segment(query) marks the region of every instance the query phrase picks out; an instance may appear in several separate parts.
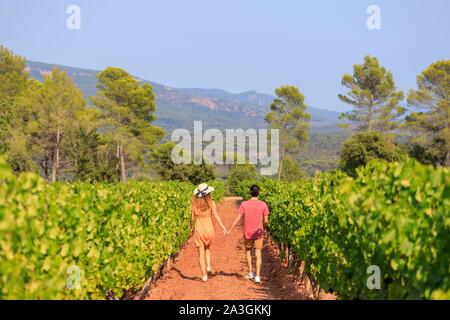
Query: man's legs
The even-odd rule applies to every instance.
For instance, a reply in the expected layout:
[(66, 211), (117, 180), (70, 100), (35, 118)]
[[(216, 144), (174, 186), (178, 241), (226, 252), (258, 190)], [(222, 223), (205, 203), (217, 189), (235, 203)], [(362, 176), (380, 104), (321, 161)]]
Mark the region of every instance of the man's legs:
[(252, 273), (253, 271), (252, 263), (252, 259), (251, 248), (246, 248), (246, 258), (248, 266), (249, 273)]
[(260, 273), (261, 269), (262, 261), (261, 249), (255, 249), (256, 263), (256, 277), (260, 277)]
[(262, 260), (262, 253), (263, 243), (264, 239), (262, 238), (255, 240), (254, 245), (255, 249), (256, 263), (256, 273), (255, 282), (260, 283), (260, 279)]
[(248, 267), (249, 273), (249, 274), (253, 272), (253, 268), (252, 263), (253, 265), (252, 257), (252, 253), (253, 243), (254, 243), (252, 239), (245, 239), (244, 242), (244, 244), (246, 252), (246, 259)]

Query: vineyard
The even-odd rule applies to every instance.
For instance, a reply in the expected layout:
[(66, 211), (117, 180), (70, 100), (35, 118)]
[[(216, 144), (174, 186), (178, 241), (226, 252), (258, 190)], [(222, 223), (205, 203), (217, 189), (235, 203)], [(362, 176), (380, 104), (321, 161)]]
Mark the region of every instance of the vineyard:
[[(260, 181), (263, 199), (268, 202), (271, 211), (269, 226), (272, 237), (280, 244), (287, 246), (304, 264), (304, 272), (318, 283), (323, 290), (335, 292), (340, 298), (349, 299), (357, 298), (368, 299), (433, 299), (450, 298), (450, 170), (441, 168), (437, 169), (410, 161), (403, 164), (394, 163), (374, 162), (358, 170), (357, 177), (353, 179), (341, 173), (331, 173), (319, 174), (312, 180), (300, 183), (276, 183), (270, 180)], [(366, 284), (369, 276), (367, 268), (374, 265), (381, 270), (381, 290), (370, 290)], [(252, 181), (242, 181), (239, 192), (243, 197), (248, 197), (248, 188)]]
[(190, 235), (190, 197), (193, 186), (189, 183), (174, 183), (170, 182), (154, 183), (104, 184), (75, 183), (71, 184), (45, 184), (44, 180), (34, 174), (24, 173), (17, 177), (13, 176), (4, 162), (0, 162), (0, 218), (0, 299), (104, 299), (108, 293), (119, 299), (127, 290), (141, 289), (146, 280), (152, 276), (169, 256), (177, 252)]
[[(354, 179), (340, 172), (318, 174), (312, 180), (296, 183), (280, 183), (267, 179), (258, 182), (262, 190), (261, 198), (269, 203), (270, 211), (269, 227), (272, 238), (293, 253), (296, 262), (303, 262), (303, 272), (327, 292), (333, 292), (343, 299), (438, 299), (450, 297), (450, 169), (423, 166), (412, 160), (401, 164), (375, 161), (359, 169)], [(14, 176), (4, 160), (0, 160), (0, 285), (0, 299), (90, 299), (121, 298), (144, 287), (146, 280), (151, 279), (170, 256), (177, 253), (190, 237), (190, 199), (193, 188), (192, 184), (179, 182), (130, 182), (125, 184), (87, 183), (62, 183), (48, 184), (36, 174), (24, 173)], [(381, 272), (381, 290), (368, 289), (368, 266), (378, 266)], [(218, 202), (224, 197), (225, 187), (220, 181), (210, 181), (215, 188), (214, 197)], [(237, 193), (246, 199), (249, 185), (256, 181), (241, 181)]]

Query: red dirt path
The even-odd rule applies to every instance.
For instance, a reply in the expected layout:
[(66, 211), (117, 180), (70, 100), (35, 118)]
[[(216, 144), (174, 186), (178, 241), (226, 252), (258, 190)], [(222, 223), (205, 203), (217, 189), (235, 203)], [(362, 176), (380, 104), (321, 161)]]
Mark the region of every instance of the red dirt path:
[[(301, 300), (314, 298), (311, 291), (300, 287), (287, 272), (277, 253), (277, 248), (266, 239), (263, 251), (263, 265), (261, 274), (262, 284), (257, 284), (244, 278), (247, 272), (246, 266), (242, 232), (242, 226), (238, 225), (226, 238), (215, 222), (216, 234), (211, 250), (211, 261), (212, 273), (206, 283), (201, 281), (201, 273), (198, 263), (198, 255), (193, 239), (189, 239), (187, 245), (182, 249), (177, 258), (165, 272), (162, 277), (149, 292), (146, 299), (153, 300), (183, 300), (187, 299), (200, 300), (239, 300), (280, 299)], [(235, 198), (227, 198), (222, 204), (218, 204), (218, 211), (225, 226), (229, 227), (236, 215), (236, 207), (239, 201)], [(322, 298), (330, 299), (332, 295), (327, 295)]]

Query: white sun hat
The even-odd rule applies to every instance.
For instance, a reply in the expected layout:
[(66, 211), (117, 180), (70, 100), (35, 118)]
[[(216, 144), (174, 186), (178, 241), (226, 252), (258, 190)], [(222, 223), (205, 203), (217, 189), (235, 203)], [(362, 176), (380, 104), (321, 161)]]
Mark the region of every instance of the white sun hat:
[(202, 183), (195, 189), (193, 193), (195, 197), (199, 198), (204, 197), (208, 194), (214, 191), (214, 187), (210, 186), (207, 184), (206, 183)]

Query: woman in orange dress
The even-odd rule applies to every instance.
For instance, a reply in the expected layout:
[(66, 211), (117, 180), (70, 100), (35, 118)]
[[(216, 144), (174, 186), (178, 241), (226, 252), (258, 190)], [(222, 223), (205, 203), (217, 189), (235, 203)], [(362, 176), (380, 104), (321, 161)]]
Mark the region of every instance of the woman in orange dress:
[(212, 199), (210, 194), (214, 189), (214, 188), (205, 184), (201, 184), (195, 189), (192, 201), (191, 216), (191, 221), (194, 226), (194, 240), (199, 252), (199, 262), (202, 273), (202, 281), (207, 281), (208, 277), (207, 275), (211, 270), (211, 258), (210, 249), (214, 236), (214, 226), (212, 220), (212, 214), (226, 235), (227, 230), (224, 226), (217, 212), (216, 205)]

